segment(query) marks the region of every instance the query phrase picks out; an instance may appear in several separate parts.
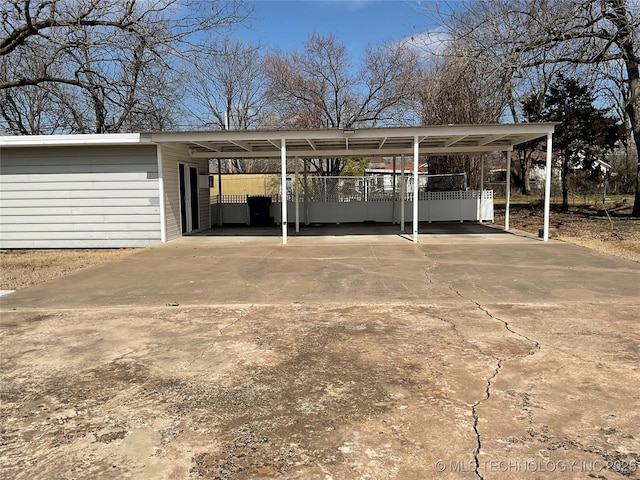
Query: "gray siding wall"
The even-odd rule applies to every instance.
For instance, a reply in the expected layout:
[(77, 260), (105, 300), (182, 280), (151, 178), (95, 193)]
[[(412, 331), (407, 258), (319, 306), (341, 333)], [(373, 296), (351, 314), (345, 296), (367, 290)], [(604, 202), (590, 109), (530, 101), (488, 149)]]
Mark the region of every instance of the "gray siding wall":
[(159, 153), (162, 163), (162, 172), (164, 191), (165, 219), (166, 237), (167, 241), (181, 237), (180, 202), (178, 161), (188, 160), (189, 155), (188, 150), (171, 146), (162, 145), (158, 147)]
[(3, 148), (0, 152), (0, 248), (106, 248), (141, 247), (159, 243), (161, 239), (158, 170), (155, 146), (113, 146), (79, 147)]

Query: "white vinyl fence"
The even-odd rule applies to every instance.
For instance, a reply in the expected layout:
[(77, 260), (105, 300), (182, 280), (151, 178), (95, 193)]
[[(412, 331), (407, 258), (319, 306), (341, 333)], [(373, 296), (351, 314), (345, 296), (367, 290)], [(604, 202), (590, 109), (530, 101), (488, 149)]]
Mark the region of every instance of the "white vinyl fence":
[[(303, 178), (299, 178), (297, 193), (294, 182), (287, 193), (288, 209), (288, 222), (294, 222), (297, 202), (300, 223), (349, 223), (368, 222), (401, 223), (402, 203), (404, 197), (404, 217), (406, 222), (411, 222), (413, 211), (413, 185), (407, 185), (403, 196), (397, 179), (394, 192), (380, 175), (363, 177), (308, 177), (305, 184)], [(485, 190), (480, 196), (480, 191), (466, 189), (466, 179), (459, 175), (438, 175), (436, 180), (429, 182), (429, 178), (419, 187), (418, 212), (419, 221), (494, 221), (493, 190)], [(212, 218), (214, 224), (251, 224), (252, 213), (249, 204), (253, 195), (222, 195), (222, 197), (212, 197)], [(269, 205), (269, 213), (274, 223), (281, 223), (281, 195), (260, 195)], [(430, 190), (430, 188), (455, 188), (450, 190)]]

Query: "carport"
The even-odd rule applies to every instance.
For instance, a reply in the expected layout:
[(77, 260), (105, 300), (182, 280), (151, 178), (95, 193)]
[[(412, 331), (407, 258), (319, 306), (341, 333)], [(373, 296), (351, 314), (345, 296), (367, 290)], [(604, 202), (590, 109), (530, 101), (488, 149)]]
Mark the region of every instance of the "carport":
[[(553, 123), (533, 123), (528, 124), (460, 125), (350, 129), (259, 130), (199, 132), (150, 132), (146, 133), (13, 136), (0, 137), (0, 155), (2, 163), (0, 174), (0, 245), (4, 248), (108, 248), (141, 247), (163, 243), (210, 227), (209, 161), (219, 159), (280, 159), (280, 206), (277, 211), (281, 226), (282, 243), (287, 244), (288, 222), (295, 222), (296, 233), (300, 226), (299, 199), (287, 199), (287, 159), (299, 160), (354, 157), (401, 157), (401, 191), (400, 211), (394, 219), (404, 234), (406, 221), (412, 221), (412, 240), (417, 243), (419, 222), (430, 216), (432, 208), (439, 202), (419, 198), (419, 160), (434, 156), (496, 152), (505, 152), (507, 159), (507, 169), (510, 176), (510, 154), (516, 145), (545, 137), (547, 146), (543, 239), (548, 241)], [(462, 221), (463, 203), (482, 213), (477, 216), (466, 216), (466, 220), (482, 220), (484, 189), (483, 183), (479, 190), (457, 191)], [(412, 159), (413, 192), (405, 192), (405, 159)], [(344, 217), (353, 205), (342, 204), (329, 207), (329, 214), (336, 209)], [(509, 185), (507, 181), (505, 231), (509, 230)], [(419, 216), (420, 200), (428, 214)], [(397, 198), (394, 183), (393, 202)], [(325, 215), (325, 222), (333, 219)]]
[[(162, 145), (181, 144), (187, 147), (191, 158), (198, 159), (256, 159), (281, 158), (281, 170), (280, 187), (282, 193), (287, 191), (287, 174), (286, 163), (288, 158), (323, 158), (381, 156), (385, 157), (400, 156), (404, 166), (405, 157), (413, 157), (413, 177), (412, 240), (418, 242), (419, 211), (418, 192), (418, 163), (420, 157), (497, 152), (505, 152), (507, 161), (507, 179), (511, 173), (510, 154), (516, 145), (546, 137), (546, 155), (543, 240), (547, 241), (549, 237), (549, 219), (552, 139), (554, 123), (530, 123), (526, 124), (460, 125), (351, 129), (274, 130), (150, 133), (148, 139), (153, 143)], [(287, 244), (288, 230), (288, 201), (281, 201), (281, 213), (282, 244)], [(506, 186), (505, 232), (509, 230), (510, 181)], [(298, 198), (295, 199), (295, 217), (296, 231), (299, 231), (299, 220)], [(405, 224), (404, 202), (401, 202), (401, 232)], [(482, 182), (479, 190), (485, 190)]]

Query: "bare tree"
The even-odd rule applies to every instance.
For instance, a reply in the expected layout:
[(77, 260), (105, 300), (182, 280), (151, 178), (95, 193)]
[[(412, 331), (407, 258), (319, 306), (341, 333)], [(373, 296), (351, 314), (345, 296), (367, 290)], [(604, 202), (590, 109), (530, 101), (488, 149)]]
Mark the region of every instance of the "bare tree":
[[(371, 47), (367, 50), (359, 70), (355, 69), (347, 55), (345, 45), (332, 35), (327, 37), (312, 35), (308, 39), (302, 52), (277, 52), (265, 58), (265, 70), (268, 80), (268, 95), (275, 111), (274, 116), (285, 126), (307, 128), (351, 128), (380, 125), (392, 121), (396, 124), (406, 121), (407, 108), (411, 95), (416, 92), (419, 78), (415, 71), (420, 62), (415, 51), (400, 42)], [(318, 174), (338, 176), (344, 165), (340, 158), (311, 161)]]
[[(48, 117), (49, 125), (30, 123), (30, 133), (51, 133), (61, 131), (114, 132), (143, 127), (161, 127), (175, 102), (168, 102), (166, 96), (172, 83), (171, 70), (175, 59), (188, 59), (190, 53), (198, 50), (209, 41), (208, 35), (246, 18), (242, 2), (230, 1), (158, 0), (139, 2), (127, 0), (76, 0), (72, 2), (37, 0), (11, 0), (0, 9), (2, 24), (0, 31), (0, 90), (5, 98), (18, 100), (3, 114), (7, 129), (22, 132), (26, 126), (24, 119), (21, 127), (15, 115), (23, 107), (25, 99), (39, 96), (51, 106), (59, 105), (69, 121), (59, 124)], [(40, 112), (40, 121), (46, 117)]]
[(464, 41), (457, 40), (451, 42), (443, 52), (431, 57), (430, 67), (424, 75), (419, 95), (421, 106), (421, 120), (423, 124), (464, 124), (497, 123), (507, 103), (501, 83), (501, 78), (497, 78), (483, 63), (478, 61)]
[[(263, 126), (263, 111), (266, 103), (265, 92), (265, 77), (262, 70), (262, 55), (260, 47), (254, 44), (248, 44), (228, 38), (224, 38), (210, 49), (202, 52), (198, 55), (197, 66), (187, 77), (187, 93), (185, 100), (192, 116), (196, 118), (201, 127), (217, 129), (249, 129)], [(263, 159), (258, 160), (225, 160), (226, 171), (232, 173), (248, 173), (276, 171), (274, 161)]]
[(200, 109), (193, 112), (198, 118), (202, 126), (223, 129), (247, 129), (259, 126), (264, 103), (265, 80), (262, 70), (262, 56), (258, 45), (241, 43), (241, 41), (225, 38), (212, 50), (203, 52), (198, 56), (197, 69), (193, 70), (188, 81), (188, 92)]
[[(447, 44), (446, 48), (431, 53), (427, 52), (429, 60), (429, 67), (425, 72), (418, 98), (420, 105), (421, 123), (427, 125), (460, 124), (497, 123), (508, 101), (501, 84), (502, 78), (489, 69), (469, 50), (469, 45), (463, 40), (453, 40)], [(456, 155), (443, 157), (431, 157), (429, 161), (429, 172), (435, 174), (439, 173), (466, 172), (471, 185), (475, 186), (479, 185), (480, 161), (478, 157), (466, 155)]]
[[(620, 86), (625, 92), (621, 97), (626, 98), (624, 107), (635, 144), (640, 145), (640, 4), (629, 0), (488, 0), (482, 2), (466, 1), (452, 9), (442, 25), (453, 38), (462, 38), (471, 43), (477, 52), (486, 52), (489, 56), (495, 52), (500, 53), (494, 57), (501, 60), (496, 64), (512, 77), (523, 70), (545, 64), (589, 65), (597, 72), (610, 62), (620, 62), (625, 66)], [(637, 175), (635, 201), (633, 215), (640, 216), (640, 175)]]

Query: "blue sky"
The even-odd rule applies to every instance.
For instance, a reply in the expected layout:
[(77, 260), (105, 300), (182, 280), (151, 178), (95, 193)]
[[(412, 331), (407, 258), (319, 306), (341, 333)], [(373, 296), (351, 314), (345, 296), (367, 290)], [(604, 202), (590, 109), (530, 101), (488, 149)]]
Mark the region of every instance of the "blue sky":
[(376, 44), (392, 40), (398, 40), (419, 34), (429, 29), (427, 16), (419, 10), (418, 0), (250, 0), (255, 12), (250, 27), (238, 29), (235, 36), (243, 40), (259, 43), (268, 49), (280, 48), (286, 51), (300, 50), (309, 35), (315, 33), (325, 36), (333, 33), (341, 41), (347, 45), (348, 53), (355, 63), (368, 44)]

